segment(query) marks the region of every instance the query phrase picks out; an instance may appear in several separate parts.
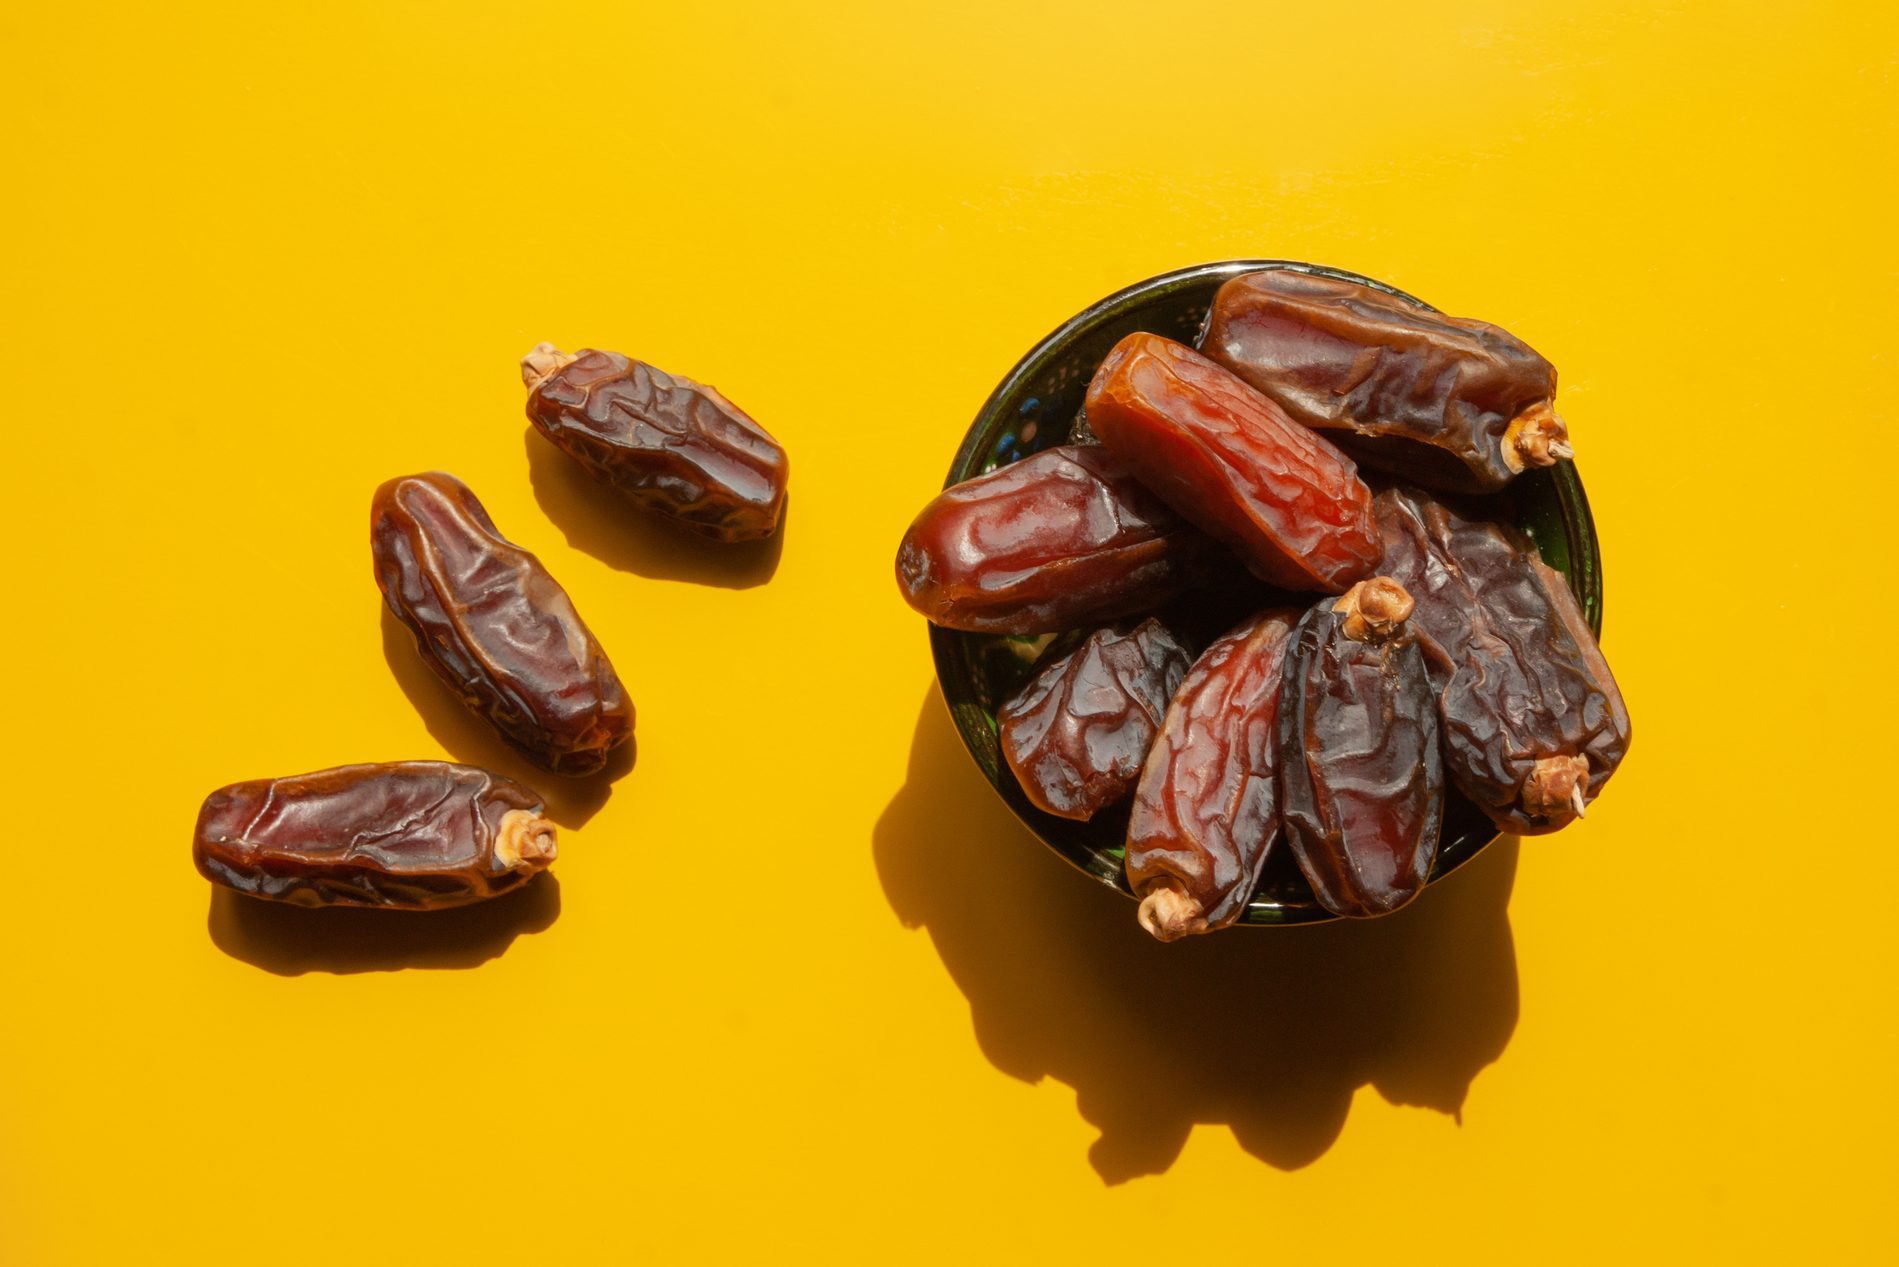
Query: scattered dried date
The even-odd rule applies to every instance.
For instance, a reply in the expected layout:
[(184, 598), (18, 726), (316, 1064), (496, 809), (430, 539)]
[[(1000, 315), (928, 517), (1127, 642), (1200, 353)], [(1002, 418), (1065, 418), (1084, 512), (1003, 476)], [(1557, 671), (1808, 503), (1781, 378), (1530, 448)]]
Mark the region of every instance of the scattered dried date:
[(1418, 606), (1410, 622), (1420, 641), (1439, 703), (1445, 764), (1453, 782), (1503, 830), (1538, 835), (1564, 827), (1600, 792), (1630, 746), (1630, 722), (1621, 694), (1566, 580), (1542, 563), (1533, 544), (1510, 528), (1458, 512), (1424, 493), (1390, 488), (1374, 502), (1387, 554), (1384, 568), (1413, 594)]
[(1128, 830), (1125, 865), (1130, 886), (1141, 901), (1138, 918), (1143, 927), (1162, 942), (1222, 928), (1238, 919), (1257, 886), (1260, 871), (1281, 829), (1276, 781), (1278, 735), (1276, 723), (1284, 658), (1297, 612), (1267, 610), (1209, 644), (1176, 691), (1140, 776)]
[(908, 604), (940, 627), (976, 632), (1034, 635), (1100, 624), (1148, 612), (1212, 575), (1220, 552), (1206, 536), (1179, 518), (1100, 446), (1053, 447), (942, 491), (916, 518), (901, 543), (896, 562), (897, 581)]
[(1257, 577), (1289, 589), (1337, 593), (1374, 571), (1380, 554), (1370, 511), (1371, 495), (1349, 460), (1313, 432), (1294, 423), (1269, 399), (1195, 351), (1157, 335), (1134, 332), (1119, 342), (1097, 370), (1086, 395), (1086, 414), (1095, 434), (1131, 470), (1179, 513), (1233, 547)]
[(1158, 620), (1148, 619), (1127, 633), (1109, 627), (1090, 634), (1076, 650), (1044, 667), (996, 713), (1002, 752), (1030, 801), (1048, 813), (1081, 821), (1126, 797), (1139, 775), (1169, 701), (1189, 668), (1190, 654)]
[(633, 733), (634, 709), (609, 660), (561, 588), (533, 555), (504, 539), (470, 489), (451, 475), (435, 472), (390, 480), (377, 489), (372, 505), (372, 547), (377, 581), (389, 608), (413, 634), (422, 657), (468, 704), (535, 760), (556, 773), (585, 774), (602, 768), (610, 751)]
[(786, 497), (788, 461), (784, 448), (760, 425), (713, 388), (616, 353), (586, 349), (571, 357), (543, 342), (522, 359), (522, 374), (529, 391), (526, 412), (538, 431), (596, 478), (642, 506), (667, 514), (698, 533), (728, 542), (767, 538), (777, 529)]
[(1472, 492), (1497, 490), (1526, 467), (1544, 466), (1571, 455), (1565, 426), (1553, 409), (1556, 369), (1519, 339), (1494, 325), (1438, 314), (1369, 286), (1287, 268), (1244, 274), (1225, 283), (1216, 295), (1201, 343), (1202, 352), (1272, 398), (1296, 421), (1324, 432), (1361, 461), (1436, 488)]
[(194, 837), (194, 862), (206, 879), (255, 897), (309, 907), (352, 906), (428, 910), (459, 906), (501, 895), (523, 885), (556, 858), (556, 829), (541, 815), (542, 799), (526, 787), (479, 769), (438, 762), (404, 762), (341, 767), (293, 777), (237, 783), (213, 792), (202, 805)]
[(1301, 618), (1287, 656), (1278, 719), (1281, 810), (1290, 845), (1321, 906), (1337, 915), (1361, 918), (1386, 914), (1407, 903), (1426, 884), (1438, 846), (1444, 804), (1436, 702), (1418, 644), (1406, 626), (1413, 600), (1397, 582), (1381, 575), (1357, 584), (1336, 602), (1322, 602)]

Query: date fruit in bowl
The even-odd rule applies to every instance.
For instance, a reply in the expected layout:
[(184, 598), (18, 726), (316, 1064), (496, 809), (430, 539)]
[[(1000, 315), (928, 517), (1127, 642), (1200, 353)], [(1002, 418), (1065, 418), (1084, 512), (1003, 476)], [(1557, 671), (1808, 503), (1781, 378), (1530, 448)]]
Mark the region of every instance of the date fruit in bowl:
[[(1029, 352), (997, 386), (958, 446), (945, 481), (946, 490), (1059, 446), (1100, 442), (1084, 404), (1098, 369), (1122, 340), (1141, 332), (1191, 348), (1201, 343), (1217, 293), (1234, 279), (1283, 271), (1328, 296), (1376, 296), (1376, 306), (1416, 315), (1415, 328), (1458, 324), (1391, 286), (1345, 271), (1289, 261), (1237, 260), (1200, 265), (1155, 277), (1116, 293), (1075, 315)], [(1032, 678), (1048, 637), (929, 625), (939, 682), (958, 732), (985, 778), (1031, 831), (1058, 854), (1107, 886), (1136, 897), (1128, 879), (1129, 803), (1102, 810), (1083, 822), (1040, 810), (1023, 791), (999, 740), (997, 714)], [(1178, 935), (1227, 924), (1281, 925), (1317, 922), (1338, 917), (1315, 893), (1283, 840), (1252, 852), (1215, 837), (1161, 839), (1147, 788), (1134, 794), (1133, 813), (1147, 825), (1137, 837), (1144, 894), (1166, 893), (1143, 908), (1149, 931)], [(1583, 487), (1570, 460), (1542, 461), (1551, 449), (1559, 460), (1570, 453), (1566, 434), (1544, 445), (1481, 501), (1483, 514), (1540, 558), (1541, 575), (1567, 587), (1566, 602), (1546, 602), (1579, 646), (1589, 644), (1580, 669), (1614, 709), (1613, 743), (1598, 743), (1608, 767), (1627, 745), (1626, 715), (1593, 645), (1602, 614), (1602, 582), (1596, 537)], [(1213, 582), (1166, 601), (1160, 613), (1171, 629), (1199, 631), (1194, 652), (1270, 608), (1310, 608), (1318, 594), (1293, 595), (1258, 582), (1231, 560), (1198, 573)], [(1452, 778), (1444, 781), (1442, 819), (1426, 885), (1468, 861), (1498, 835), (1494, 815), (1509, 826), (1525, 816), (1496, 806), (1480, 810)], [(1235, 877), (1201, 883), (1190, 870), (1168, 871), (1159, 849), (1178, 843), (1187, 847), (1179, 866), (1213, 861), (1258, 871), (1244, 898), (1231, 894)], [(1485, 409), (1517, 408), (1540, 440), (1552, 437), (1547, 408), (1553, 373), (1546, 392), (1472, 396)], [(1468, 412), (1448, 420), (1445, 446), (1510, 432)], [(1556, 813), (1537, 797), (1563, 779), (1539, 774), (1528, 803), (1536, 812)], [(1204, 526), (1215, 521), (1173, 488), (1176, 511), (1197, 512)], [(1409, 438), (1428, 433), (1421, 415), (1406, 422)], [(1418, 642), (1428, 658), (1439, 644), (1421, 627)], [(1376, 490), (1395, 482), (1385, 471), (1366, 475)], [(1240, 764), (1272, 774), (1264, 757)], [(1256, 328), (1248, 355), (1264, 355)], [(1124, 439), (1118, 459), (1140, 456)], [(1359, 337), (1347, 321), (1336, 340)], [(1399, 900), (1397, 891), (1359, 911)], [(1371, 441), (1355, 436), (1351, 457)], [(1334, 893), (1331, 907), (1352, 907)], [(1496, 343), (1487, 332), (1473, 346)]]

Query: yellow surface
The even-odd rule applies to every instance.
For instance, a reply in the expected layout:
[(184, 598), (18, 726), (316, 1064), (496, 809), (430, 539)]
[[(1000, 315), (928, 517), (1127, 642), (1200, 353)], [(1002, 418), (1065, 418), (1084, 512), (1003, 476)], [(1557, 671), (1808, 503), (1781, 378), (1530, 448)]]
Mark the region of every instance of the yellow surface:
[[(743, 6), (11, 5), (0, 16), (8, 190), (0, 221), (14, 611), (4, 627), (14, 816), (0, 967), (0, 1260), (22, 1264), (193, 1262), (1143, 1261), (1354, 1254), (1368, 1261), (1872, 1261), (1894, 1254), (1896, 931), (1890, 908), (1893, 593), (1894, 283), (1895, 23), (1886, 4), (1405, 3)], [(1119, 286), (1184, 263), (1259, 254), (1332, 262), (1514, 329), (1555, 360), (1607, 554), (1607, 646), (1638, 720), (1634, 755), (1589, 821), (1559, 838), (1500, 848), (1387, 925), (1149, 946), (1123, 901), (1068, 872), (1007, 819), (951, 736), (918, 622), (889, 579), (894, 545), (986, 393), (1022, 352), (1067, 315)], [(639, 703), (639, 763), (609, 791), (561, 788), (559, 884), (501, 913), (329, 924), (214, 899), (186, 856), (198, 800), (224, 781), (373, 758), (453, 756), (523, 769), (453, 707), (383, 623), (365, 549), (368, 493), (385, 476), (440, 465), (469, 480), (507, 534), (541, 554), (612, 652)], [(720, 555), (618, 514), (525, 431), (514, 358), (538, 339), (620, 348), (718, 384), (789, 445), (794, 493), (782, 553)]]

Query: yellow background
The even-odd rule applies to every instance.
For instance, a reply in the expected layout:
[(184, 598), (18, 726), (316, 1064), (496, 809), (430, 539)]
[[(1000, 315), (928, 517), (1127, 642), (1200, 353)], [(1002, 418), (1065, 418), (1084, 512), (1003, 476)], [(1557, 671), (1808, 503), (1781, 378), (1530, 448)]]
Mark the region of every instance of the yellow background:
[[(9, 1263), (843, 1260), (1100, 1262), (1348, 1254), (1375, 1261), (1891, 1258), (1896, 1084), (1892, 732), (1894, 333), (1895, 22), (1886, 4), (1494, 4), (414, 5), (9, 5), (0, 16), (7, 192), (0, 211), (11, 604), (4, 630), (12, 825), (0, 941), (0, 1257)], [(1516, 330), (1555, 361), (1606, 553), (1607, 649), (1638, 720), (1634, 755), (1589, 821), (1558, 838), (1502, 846), (1387, 924), (1150, 946), (1125, 901), (1069, 872), (1010, 821), (957, 746), (933, 687), (925, 636), (889, 577), (895, 543), (993, 383), (1058, 321), (1119, 286), (1189, 262), (1264, 254), (1337, 264)], [(559, 882), (510, 907), (425, 921), (312, 918), (215, 899), (186, 856), (198, 801), (222, 782), (372, 758), (451, 756), (526, 771), (446, 698), (382, 619), (365, 546), (368, 494), (386, 476), (440, 466), (467, 478), (507, 534), (541, 554), (612, 652), (639, 705), (638, 765), (610, 789), (558, 787)], [(621, 349), (719, 385), (788, 444), (794, 492), (781, 554), (700, 548), (616, 510), (525, 432), (515, 358), (540, 339)]]

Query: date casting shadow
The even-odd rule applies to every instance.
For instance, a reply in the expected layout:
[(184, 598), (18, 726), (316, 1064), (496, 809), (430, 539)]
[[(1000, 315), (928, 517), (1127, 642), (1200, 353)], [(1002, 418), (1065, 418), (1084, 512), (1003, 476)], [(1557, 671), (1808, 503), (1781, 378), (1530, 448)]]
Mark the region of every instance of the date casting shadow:
[(344, 908), (308, 909), (255, 899), (213, 884), (208, 924), (212, 941), (227, 954), (277, 975), (294, 976), (313, 971), (343, 974), (411, 968), (460, 969), (474, 967), (505, 952), (517, 936), (543, 931), (558, 918), (561, 903), (558, 880), (550, 873), (543, 873), (518, 891), (475, 905), (434, 912), (410, 912)]
[(547, 816), (561, 827), (578, 828), (592, 818), (611, 797), (613, 783), (633, 768), (638, 739), (630, 738), (610, 754), (607, 766), (595, 774), (581, 777), (554, 774), (533, 763), (510, 745), (488, 721), (474, 713), (432, 670), (418, 652), (413, 635), (383, 604), (380, 609), (383, 653), (393, 675), (422, 718), (431, 736), (458, 762), (482, 768), (524, 784), (545, 798)]
[(1368, 1083), (1389, 1101), (1458, 1115), (1475, 1074), (1501, 1055), (1515, 1027), (1518, 1009), (1516, 967), (1507, 911), (1519, 842), (1506, 837), (1402, 911), (1380, 920), (1288, 929), (1239, 929), (1169, 945), (1156, 943), (1136, 926), (1132, 902), (1070, 868), (1021, 826), (991, 791), (963, 748), (934, 686), (922, 706), (907, 780), (876, 825), (874, 857), (889, 900), (906, 927), (926, 927), (948, 971), (969, 1000), (977, 1042), (997, 1069), (1031, 1083), (1050, 1076), (1076, 1089), (1080, 1114), (1101, 1131), (1089, 1159), (1108, 1184), (1168, 1169), (1196, 1123), (1227, 1124), (1245, 1151), (1278, 1168), (1296, 1168), (1319, 1158), (1340, 1134), (1355, 1090)]
[(779, 564), (789, 513), (789, 498), (777, 531), (768, 540), (722, 544), (678, 526), (657, 513), (641, 509), (590, 477), (576, 462), (559, 451), (530, 425), (524, 433), (531, 487), (542, 510), (563, 533), (569, 544), (619, 570), (654, 579), (678, 580), (734, 589), (750, 588), (770, 580)]

